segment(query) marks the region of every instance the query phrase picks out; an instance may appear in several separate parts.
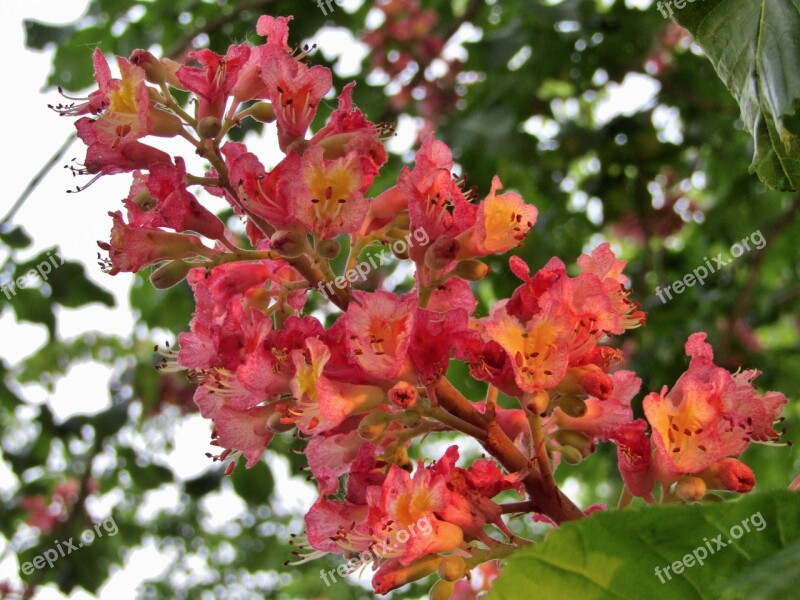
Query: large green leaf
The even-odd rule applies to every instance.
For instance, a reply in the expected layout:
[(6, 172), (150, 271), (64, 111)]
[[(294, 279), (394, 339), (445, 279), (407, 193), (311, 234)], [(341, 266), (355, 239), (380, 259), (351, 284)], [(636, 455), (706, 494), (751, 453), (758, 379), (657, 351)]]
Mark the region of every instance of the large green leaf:
[(763, 182), (776, 190), (800, 190), (800, 71), (800, 3), (796, 0), (705, 0), (688, 4), (682, 9), (673, 11), (675, 19), (692, 33), (739, 104), (743, 121), (755, 141), (755, 151), (750, 172), (756, 172)]
[[(639, 600), (643, 598), (680, 598), (684, 600), (715, 600), (721, 597), (721, 590), (734, 578), (761, 564), (800, 538), (800, 494), (784, 491), (756, 494), (736, 502), (685, 506), (660, 506), (599, 513), (581, 522), (569, 523), (550, 533), (544, 542), (525, 548), (510, 557), (488, 598), (499, 600), (528, 600), (533, 589), (538, 600), (577, 598), (583, 600)], [(746, 597), (729, 589), (726, 598), (737, 599)], [(675, 574), (676, 561), (685, 561), (681, 574)], [(719, 539), (726, 547), (719, 548), (714, 538)], [(703, 550), (706, 555), (701, 566), (696, 558), (702, 558)]]

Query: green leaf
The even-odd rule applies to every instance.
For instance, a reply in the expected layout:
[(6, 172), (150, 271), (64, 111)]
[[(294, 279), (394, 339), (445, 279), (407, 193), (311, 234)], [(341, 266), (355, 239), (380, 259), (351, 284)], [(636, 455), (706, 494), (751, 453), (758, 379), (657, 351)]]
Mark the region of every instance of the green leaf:
[(237, 494), (251, 506), (256, 506), (269, 503), (274, 486), (274, 478), (268, 465), (262, 460), (251, 469), (246, 469), (243, 464), (234, 469), (230, 479)]
[(56, 26), (32, 20), (26, 20), (23, 22), (25, 31), (25, 45), (29, 48), (38, 50), (42, 50), (49, 44), (62, 44), (75, 30), (75, 26)]
[(794, 0), (707, 0), (686, 5), (683, 9), (674, 11), (675, 19), (692, 33), (711, 61), (717, 73), (739, 103), (743, 120), (755, 143), (755, 152), (750, 169), (772, 188), (785, 191), (800, 189), (800, 71), (800, 5)]
[(78, 263), (63, 261), (59, 254), (58, 248), (54, 247), (44, 251), (32, 259), (17, 266), (16, 271), (16, 277), (29, 275), (28, 280), (29, 284), (37, 287), (44, 281), (52, 289), (51, 301), (68, 308), (77, 308), (95, 302), (111, 307), (115, 304), (113, 296), (107, 291), (99, 287), (88, 278), (84, 266)]
[[(776, 598), (790, 598), (800, 587), (800, 571), (797, 567), (800, 562), (800, 539), (796, 541), (775, 555), (756, 564), (724, 587), (723, 600), (733, 600), (737, 598), (746, 598), (750, 600), (770, 600)], [(780, 573), (781, 577), (776, 577), (776, 573)]]
[(83, 265), (68, 262), (54, 270), (48, 282), (53, 292), (52, 299), (62, 306), (70, 308), (75, 308), (96, 302), (109, 307), (115, 307), (113, 295), (88, 279)]
[[(643, 598), (680, 598), (684, 600), (717, 600), (723, 587), (732, 579), (776, 555), (800, 538), (800, 494), (784, 491), (756, 494), (738, 501), (715, 504), (680, 506), (658, 506), (599, 513), (579, 522), (566, 523), (549, 534), (545, 541), (517, 552), (509, 558), (489, 597), (495, 600), (528, 599), (533, 588), (539, 600), (560, 599), (570, 597), (586, 600), (639, 600)], [(738, 590), (730, 598), (748, 598)], [(673, 568), (685, 560), (679, 575)], [(715, 538), (719, 539), (726, 547), (718, 547)], [(656, 568), (663, 574), (659, 579)]]
[(35, 289), (24, 289), (16, 287), (11, 290), (15, 292), (9, 301), (14, 311), (18, 321), (27, 321), (33, 323), (40, 323), (46, 325), (51, 340), (55, 338), (56, 334), (56, 322), (51, 299), (45, 298), (39, 290)]
[(18, 249), (27, 247), (31, 244), (32, 240), (21, 227), (18, 226), (6, 232), (0, 232), (0, 240), (10, 248)]

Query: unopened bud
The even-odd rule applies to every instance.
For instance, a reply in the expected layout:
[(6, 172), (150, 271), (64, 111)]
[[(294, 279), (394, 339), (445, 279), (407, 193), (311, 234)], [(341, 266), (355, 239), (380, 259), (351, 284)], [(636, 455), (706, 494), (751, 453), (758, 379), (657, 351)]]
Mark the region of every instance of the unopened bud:
[(408, 211), (402, 211), (396, 214), (396, 216), (392, 219), (391, 226), (398, 229), (402, 230), (406, 233), (410, 228), (410, 217)]
[(182, 90), (186, 90), (183, 83), (177, 78), (177, 71), (183, 66), (183, 64), (168, 58), (162, 58), (160, 62), (164, 69), (166, 83), (171, 87)]
[(397, 383), (390, 389), (388, 394), (391, 402), (399, 408), (406, 409), (412, 408), (416, 405), (418, 394), (416, 387), (404, 381), (401, 381)]
[(585, 458), (593, 452), (596, 447), (590, 438), (581, 432), (570, 430), (560, 430), (555, 434), (555, 438), (561, 446), (568, 446), (573, 447), (579, 451), (584, 458)]
[(554, 401), (554, 405), (558, 407), (569, 417), (578, 418), (584, 417), (588, 409), (585, 401), (577, 396), (571, 394), (567, 394), (559, 397)]
[(341, 250), (341, 244), (335, 239), (323, 239), (317, 245), (316, 250), (321, 257), (329, 260), (334, 259), (338, 256)]
[(176, 285), (182, 281), (187, 277), (189, 271), (197, 266), (182, 260), (175, 260), (160, 267), (151, 273), (150, 278), (151, 284), (157, 289), (167, 289)]
[(279, 412), (275, 412), (267, 419), (267, 429), (276, 433), (281, 433), (292, 430), (295, 426), (294, 424), (288, 421), (284, 421), (284, 416)]
[(439, 579), (432, 587), (429, 592), (429, 600), (450, 600), (455, 588), (455, 584), (453, 582)]
[(382, 411), (376, 411), (366, 416), (359, 425), (358, 430), (359, 435), (364, 439), (368, 441), (375, 441), (383, 434), (391, 420), (391, 416), (387, 413)]
[(457, 276), (468, 281), (479, 281), (488, 275), (490, 268), (484, 263), (475, 259), (467, 259), (459, 262), (457, 266), (451, 273), (452, 275)]
[(449, 582), (453, 582), (458, 580), (465, 576), (468, 570), (466, 562), (463, 557), (456, 555), (450, 555), (443, 559), (438, 568), (438, 574), (441, 579)]
[(166, 71), (162, 63), (156, 57), (146, 50), (141, 49), (137, 49), (130, 55), (130, 62), (136, 66), (142, 68), (145, 74), (145, 79), (149, 82), (157, 85), (161, 85), (165, 84), (166, 78)]
[(270, 240), (270, 249), (282, 256), (286, 258), (295, 258), (308, 250), (308, 242), (304, 235), (296, 232), (285, 230), (279, 230), (274, 233)]
[(180, 134), (184, 131), (183, 124), (179, 118), (173, 114), (153, 107), (150, 107), (148, 114), (150, 121), (149, 133), (156, 136), (169, 138), (174, 137)]
[(702, 500), (706, 493), (707, 489), (706, 483), (700, 477), (691, 476), (687, 476), (676, 483), (675, 492), (678, 497), (686, 502), (696, 502)]
[(577, 465), (582, 461), (584, 457), (579, 450), (572, 446), (561, 446), (558, 450), (561, 454), (563, 460), (568, 464), (573, 465)]
[(550, 400), (549, 392), (545, 390), (538, 390), (535, 392), (526, 394), (524, 398), (526, 408), (534, 414), (541, 415), (547, 410)]
[(425, 254), (425, 265), (432, 270), (440, 270), (445, 268), (451, 264), (457, 257), (461, 246), (459, 241), (454, 238), (447, 236), (440, 236), (428, 248)]
[(727, 457), (720, 460), (696, 475), (704, 480), (709, 489), (718, 490), (727, 490), (742, 493), (746, 493), (751, 491), (755, 484), (755, 477), (753, 471), (746, 465), (735, 458)]
[(197, 126), (197, 134), (203, 139), (213, 139), (219, 134), (222, 128), (222, 124), (219, 118), (213, 116), (209, 116), (200, 120)]
[(274, 109), (271, 103), (262, 101), (263, 102), (257, 102), (246, 111), (248, 114), (258, 121), (266, 123), (270, 123), (276, 120)]

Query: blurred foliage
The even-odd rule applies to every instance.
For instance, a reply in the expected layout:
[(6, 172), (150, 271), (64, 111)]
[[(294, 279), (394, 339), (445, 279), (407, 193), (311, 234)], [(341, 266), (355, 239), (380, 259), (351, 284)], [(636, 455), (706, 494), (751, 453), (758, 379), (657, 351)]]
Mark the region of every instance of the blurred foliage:
[[(437, 75), (424, 63), (390, 81), (366, 60), (357, 76), (334, 77), (336, 89), (355, 78), (355, 101), (374, 121), (415, 117), (453, 147), (460, 167), (485, 195), (494, 174), (539, 208), (539, 221), (519, 254), (536, 269), (557, 255), (572, 267), (581, 252), (608, 238), (628, 261), (635, 294), (649, 315), (646, 327), (628, 334), (622, 343), (627, 365), (643, 378), (642, 391), (634, 402), (638, 414), (643, 394), (673, 383), (688, 365), (682, 346), (692, 331), (707, 331), (719, 363), (734, 370), (741, 365), (762, 370), (759, 387), (783, 391), (792, 401), (785, 414), (790, 439), (800, 428), (800, 314), (799, 197), (772, 190), (747, 172), (752, 156), (770, 151), (749, 107), (743, 120), (736, 102), (687, 32), (661, 16), (655, 6), (635, 10), (620, 0), (567, 0), (543, 3), (526, 0), (425, 0), (439, 20), (431, 34), (449, 37), (459, 30), (461, 67), (452, 81), (427, 81)], [(191, 293), (185, 285), (158, 292), (140, 275), (129, 296), (140, 326), (125, 340), (90, 331), (68, 341), (57, 338), (59, 311), (95, 302), (111, 306), (112, 297), (88, 277), (82, 265), (67, 262), (11, 297), (0, 292), (0, 311), (47, 328), (49, 343), (17, 366), (0, 362), (0, 435), (3, 457), (17, 483), (0, 501), (0, 535), (14, 542), (22, 562), (91, 525), (84, 510), (72, 510), (46, 534), (21, 524), (28, 514), (18, 505), (23, 498), (50, 494), (65, 481), (79, 481), (78, 507), (88, 495), (106, 499), (120, 532), (81, 550), (81, 560), (63, 560), (22, 579), (31, 585), (54, 584), (66, 592), (79, 587), (94, 593), (132, 550), (143, 545), (165, 552), (167, 569), (139, 591), (146, 598), (326, 598), (346, 600), (372, 596), (356, 585), (323, 586), (318, 570), (336, 568), (335, 557), (287, 568), (289, 534), (302, 530), (301, 516), (281, 507), (273, 465), (287, 459), (290, 472), (300, 476), (302, 442), (286, 436), (275, 440), (265, 461), (249, 472), (240, 467), (227, 479), (215, 464), (194, 478), (182, 479), (165, 460), (176, 424), (194, 412), (191, 383), (176, 375), (159, 375), (151, 349), (186, 328), (191, 317)], [(75, 93), (91, 85), (91, 49), (126, 56), (139, 47), (180, 59), (197, 46), (222, 51), (231, 43), (255, 38), (254, 24), (260, 14), (293, 15), (292, 42), (312, 43), (325, 25), (359, 37), (367, 31), (368, 1), (351, 13), (338, 6), (325, 16), (313, 0), (150, 0), (92, 0), (84, 17), (65, 27), (30, 21), (25, 24), (28, 47), (55, 49), (49, 84)], [(95, 361), (115, 367), (109, 409), (57, 423), (47, 405), (23, 399), (19, 384), (38, 383), (48, 389), (77, 362)], [(578, 482), (580, 504), (615, 503), (621, 489), (613, 449), (605, 445), (583, 465), (559, 467), (557, 478)], [(765, 446), (749, 449), (743, 458), (756, 472), (759, 490), (784, 489), (800, 469), (800, 450)], [(58, 250), (40, 248), (21, 228), (5, 222), (0, 227), (4, 255), (0, 283), (20, 277)], [(730, 247), (760, 231), (767, 245), (748, 252), (705, 281), (662, 303), (655, 294)], [(518, 285), (505, 258), (492, 258), (492, 275), (476, 287), (483, 314)], [(205, 500), (221, 492), (242, 502), (223, 526), (215, 525)], [(424, 93), (450, 84), (456, 104), (431, 114)], [(473, 399), (481, 398), (483, 387), (467, 379), (464, 367), (453, 363), (449, 376)], [(159, 489), (176, 497), (175, 506), (143, 515), (141, 506)], [(725, 1), (709, 1), (684, 8), (688, 26), (696, 31), (694, 17)], [(719, 71), (724, 71), (721, 40), (701, 38)], [(407, 155), (394, 156), (375, 189), (387, 187)], [(733, 22), (721, 25), (728, 38), (750, 43)], [(394, 597), (421, 597), (425, 583), (396, 592)], [(397, 107), (398, 91), (410, 82), (413, 100)], [(351, 48), (321, 48), (328, 56), (351, 52)], [(525, 532), (531, 527), (515, 519), (513, 526)], [(311, 56), (316, 63), (327, 63), (318, 51)], [(796, 79), (796, 52), (789, 63)], [(794, 121), (782, 125), (796, 136)], [(240, 128), (238, 137), (259, 133)]]

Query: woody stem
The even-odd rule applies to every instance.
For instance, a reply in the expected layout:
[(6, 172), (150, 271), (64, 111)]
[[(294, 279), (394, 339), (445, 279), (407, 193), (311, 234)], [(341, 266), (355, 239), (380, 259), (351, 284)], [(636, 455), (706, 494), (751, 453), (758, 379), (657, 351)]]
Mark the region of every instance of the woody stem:
[(524, 456), (504, 432), (496, 420), (489, 420), (481, 413), (446, 379), (442, 379), (436, 386), (436, 395), (441, 407), (460, 419), (486, 431), (486, 440), (481, 442), (485, 449), (511, 473), (525, 473), (523, 483), (530, 497), (532, 509), (549, 517), (558, 523), (583, 518), (583, 512), (553, 484), (549, 484), (543, 479), (542, 474), (528, 458)]

